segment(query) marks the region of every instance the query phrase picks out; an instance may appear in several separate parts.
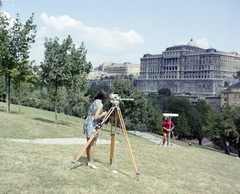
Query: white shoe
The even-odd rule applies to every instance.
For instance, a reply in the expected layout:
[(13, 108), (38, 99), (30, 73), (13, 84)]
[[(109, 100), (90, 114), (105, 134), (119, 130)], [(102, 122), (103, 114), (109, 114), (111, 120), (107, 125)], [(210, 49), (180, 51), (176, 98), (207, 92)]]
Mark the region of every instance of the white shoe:
[(97, 169), (97, 168), (94, 164), (88, 163), (88, 167), (89, 167), (93, 169)]

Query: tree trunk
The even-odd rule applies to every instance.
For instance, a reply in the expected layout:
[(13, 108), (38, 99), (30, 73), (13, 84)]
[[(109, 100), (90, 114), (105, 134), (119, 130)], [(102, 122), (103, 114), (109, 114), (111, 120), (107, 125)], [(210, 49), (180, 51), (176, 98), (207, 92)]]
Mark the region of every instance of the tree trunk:
[(10, 76), (7, 72), (5, 75), (6, 89), (6, 110), (8, 114), (10, 111)]
[(204, 138), (198, 138), (199, 144), (200, 145), (202, 145), (202, 139)]
[(55, 88), (55, 96), (54, 94), (55, 98), (54, 104), (55, 116), (55, 124), (58, 124), (57, 111), (57, 85)]
[(224, 153), (230, 155), (229, 147), (229, 143), (225, 141), (224, 141), (223, 145), (224, 149)]
[(21, 90), (20, 85), (20, 81), (19, 79), (18, 86), (18, 110), (20, 113), (20, 109), (21, 97)]

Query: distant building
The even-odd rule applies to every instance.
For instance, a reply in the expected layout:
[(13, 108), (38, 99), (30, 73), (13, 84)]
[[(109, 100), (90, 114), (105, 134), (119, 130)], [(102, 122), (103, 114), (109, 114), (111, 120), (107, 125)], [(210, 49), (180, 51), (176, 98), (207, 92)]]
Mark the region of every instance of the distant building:
[(226, 85), (231, 85), (237, 81), (233, 79), (233, 75), (238, 71), (240, 71), (240, 54), (233, 52), (226, 52), (218, 51), (213, 48), (205, 49), (197, 47), (196, 43), (191, 39), (187, 45), (178, 45), (166, 48), (167, 49), (160, 54), (145, 54), (141, 59), (139, 79), (135, 82), (137, 89), (147, 94), (150, 93), (157, 93), (160, 88), (168, 88), (173, 95), (179, 95), (190, 94), (194, 96), (220, 96), (220, 94)]
[(120, 79), (124, 81), (128, 80), (128, 81), (132, 82), (137, 78), (138, 78), (140, 70), (140, 64), (133, 64), (129, 62), (120, 63), (104, 62), (103, 64), (91, 71), (88, 78), (89, 78), (89, 83), (85, 86), (90, 87), (92, 84), (101, 85), (105, 84), (112, 87), (114, 80), (115, 77), (119, 77)]
[(182, 95), (178, 96), (177, 94), (177, 97), (181, 98), (185, 98), (189, 100), (193, 106), (196, 106), (197, 101), (201, 99), (206, 101), (206, 102), (210, 107), (215, 108), (220, 108), (221, 104), (221, 98), (219, 97), (208, 96), (202, 97), (190, 95)]
[(140, 72), (140, 64), (133, 64), (129, 62), (124, 62), (126, 63), (112, 63), (112, 64), (107, 66), (104, 68), (104, 72), (105, 72), (110, 75), (128, 75), (132, 74), (134, 77), (138, 77)]
[(230, 86), (226, 89), (221, 92), (221, 107), (234, 106), (240, 106), (240, 82), (238, 82)]
[(102, 78), (103, 77), (107, 76), (107, 73), (106, 73), (102, 71), (96, 70), (92, 70), (89, 74), (88, 76), (89, 80), (98, 79)]

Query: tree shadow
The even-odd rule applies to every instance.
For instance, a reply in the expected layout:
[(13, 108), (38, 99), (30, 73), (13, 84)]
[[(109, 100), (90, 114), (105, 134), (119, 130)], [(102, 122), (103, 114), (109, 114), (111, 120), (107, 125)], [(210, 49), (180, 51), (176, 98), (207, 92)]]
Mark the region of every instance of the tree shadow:
[[(22, 114), (22, 113), (18, 111), (13, 111), (11, 109), (9, 113), (12, 114)], [(7, 114), (6, 109), (6, 108), (2, 106), (0, 106), (0, 112), (6, 112)]]
[[(47, 123), (51, 124), (55, 124), (55, 121), (47, 119), (39, 118), (34, 118), (34, 120), (35, 120)], [(63, 125), (69, 126), (71, 124), (63, 121), (58, 121), (58, 124)]]
[(229, 155), (224, 153), (224, 150), (212, 147), (208, 146), (197, 146), (200, 148), (212, 151), (227, 155), (228, 156), (238, 157), (237, 156), (237, 154), (232, 152), (231, 151)]

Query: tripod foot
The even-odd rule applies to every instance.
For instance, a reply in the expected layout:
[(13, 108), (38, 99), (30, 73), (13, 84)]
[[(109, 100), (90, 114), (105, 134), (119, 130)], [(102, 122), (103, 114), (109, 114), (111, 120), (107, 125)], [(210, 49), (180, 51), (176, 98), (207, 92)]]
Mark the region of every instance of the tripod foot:
[(110, 159), (110, 165), (112, 165), (112, 159)]
[(76, 161), (71, 161), (70, 168), (70, 170), (72, 170), (74, 166)]
[(136, 172), (136, 177), (139, 182), (140, 179), (140, 172)]
[(111, 171), (114, 173), (117, 173), (117, 171), (115, 170)]

